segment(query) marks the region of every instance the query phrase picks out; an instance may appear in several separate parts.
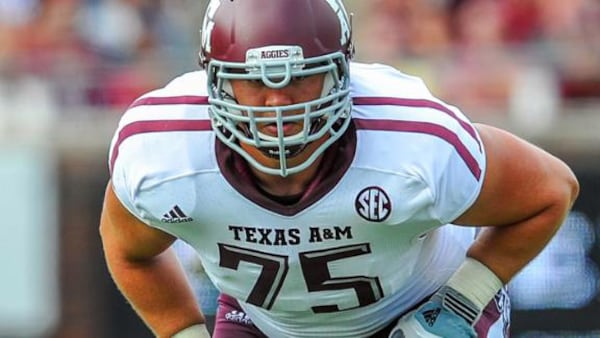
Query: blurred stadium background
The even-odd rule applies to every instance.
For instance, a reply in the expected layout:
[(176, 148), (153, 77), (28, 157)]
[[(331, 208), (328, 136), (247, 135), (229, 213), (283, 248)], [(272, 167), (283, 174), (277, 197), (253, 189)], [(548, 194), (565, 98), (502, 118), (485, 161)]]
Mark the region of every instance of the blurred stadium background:
[[(112, 284), (104, 265), (97, 229), (104, 187), (108, 177), (106, 159), (108, 145), (120, 114), (137, 95), (164, 83), (181, 72), (196, 69), (196, 53), (199, 42), (198, 30), (207, 0), (0, 0), (0, 186), (3, 192), (0, 198), (0, 272), (0, 337), (98, 338), (119, 337), (151, 337)], [(600, 337), (600, 239), (600, 0), (345, 0), (353, 14), (358, 61), (389, 63), (408, 73), (421, 76), (438, 96), (462, 108), (473, 120), (501, 126), (545, 148), (570, 163), (582, 183), (581, 195), (566, 223), (549, 246), (509, 287), (513, 296), (513, 337)], [(200, 293), (206, 293), (204, 306), (210, 315), (214, 293), (199, 274), (194, 282)], [(197, 268), (192, 259), (189, 271)]]

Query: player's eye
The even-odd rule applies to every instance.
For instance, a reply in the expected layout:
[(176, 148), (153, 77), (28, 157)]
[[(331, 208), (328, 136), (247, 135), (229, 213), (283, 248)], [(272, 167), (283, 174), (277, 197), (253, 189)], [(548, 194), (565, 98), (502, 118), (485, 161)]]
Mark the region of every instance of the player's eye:
[(292, 81), (297, 82), (302, 82), (306, 80), (307, 78), (307, 76), (297, 76), (293, 77)]
[(256, 88), (257, 87), (261, 87), (265, 85), (261, 79), (251, 79), (246, 82), (251, 86)]

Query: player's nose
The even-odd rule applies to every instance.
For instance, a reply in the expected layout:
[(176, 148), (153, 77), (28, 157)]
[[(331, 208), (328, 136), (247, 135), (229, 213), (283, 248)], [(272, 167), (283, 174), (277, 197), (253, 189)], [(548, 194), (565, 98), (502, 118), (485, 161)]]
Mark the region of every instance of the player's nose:
[(265, 105), (270, 107), (277, 106), (283, 106), (293, 104), (293, 99), (288, 90), (285, 88), (280, 89), (268, 88), (265, 94)]

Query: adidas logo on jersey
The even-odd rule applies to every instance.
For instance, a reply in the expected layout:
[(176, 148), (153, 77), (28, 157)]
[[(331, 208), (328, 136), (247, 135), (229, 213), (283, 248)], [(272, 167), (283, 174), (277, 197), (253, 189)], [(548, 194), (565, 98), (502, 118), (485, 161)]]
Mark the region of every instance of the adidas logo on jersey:
[(162, 220), (161, 218), (161, 222), (174, 224), (179, 223), (184, 223), (193, 221), (193, 218), (189, 217), (180, 209), (178, 205), (175, 205), (170, 211), (164, 214)]
[(435, 308), (435, 309), (424, 311), (423, 314), (422, 314), (426, 322), (430, 327), (434, 325), (441, 310), (440, 308)]

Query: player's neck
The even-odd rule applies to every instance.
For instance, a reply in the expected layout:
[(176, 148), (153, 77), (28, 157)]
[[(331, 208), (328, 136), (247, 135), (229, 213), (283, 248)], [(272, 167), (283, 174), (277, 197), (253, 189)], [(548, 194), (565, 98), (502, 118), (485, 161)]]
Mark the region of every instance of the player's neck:
[[(281, 197), (292, 196), (298, 196), (304, 193), (309, 185), (317, 175), (320, 165), (323, 160), (323, 153), (308, 167), (300, 172), (284, 177), (277, 175), (269, 175), (251, 166), (250, 169), (256, 179), (256, 184), (269, 195)], [(320, 139), (311, 143), (295, 158), (290, 160), (288, 164), (292, 167), (298, 165), (307, 159), (320, 145), (327, 140), (328, 136), (327, 134)], [(255, 148), (246, 146), (246, 150), (250, 153), (260, 162), (264, 165), (274, 168), (279, 166), (278, 160), (266, 157)]]
[(317, 174), (322, 157), (320, 157), (306, 169), (298, 173), (284, 177), (277, 175), (270, 175), (253, 168), (251, 170), (256, 178), (256, 182), (259, 187), (267, 193), (274, 196), (296, 196), (302, 194)]

